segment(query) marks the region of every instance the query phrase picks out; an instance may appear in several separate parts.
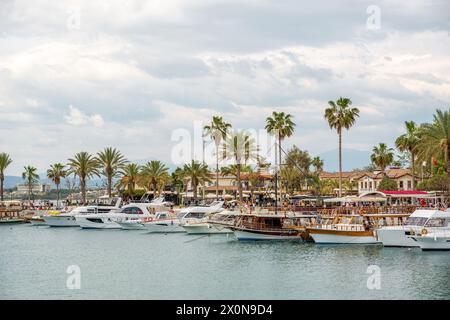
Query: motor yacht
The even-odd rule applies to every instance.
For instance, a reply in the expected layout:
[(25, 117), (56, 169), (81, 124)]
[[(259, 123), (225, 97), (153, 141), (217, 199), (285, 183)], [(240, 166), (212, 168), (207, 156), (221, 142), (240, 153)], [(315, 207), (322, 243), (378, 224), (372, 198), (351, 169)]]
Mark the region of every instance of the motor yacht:
[(419, 247), (419, 243), (410, 237), (420, 233), (423, 229), (428, 227), (434, 229), (439, 227), (437, 226), (442, 219), (450, 219), (450, 211), (443, 211), (432, 209), (418, 209), (410, 215), (410, 216), (405, 222), (398, 225), (388, 226), (384, 226), (377, 229), (376, 232), (378, 239), (387, 247)]
[(429, 233), (428, 232), (424, 232), (418, 235), (411, 236), (411, 239), (416, 242), (419, 247), (424, 251), (450, 250), (450, 229), (444, 230), (437, 230), (433, 232)]
[(51, 227), (78, 227), (79, 225), (76, 220), (76, 216), (89, 215), (102, 214), (117, 210), (119, 210), (122, 204), (122, 198), (118, 197), (114, 197), (110, 198), (106, 196), (97, 199), (96, 203), (92, 205), (86, 206), (77, 207), (67, 212), (63, 211), (50, 211), (45, 215), (41, 216), (45, 222), (45, 224)]
[(198, 221), (194, 221), (188, 222), (183, 225), (184, 230), (189, 234), (195, 235), (196, 234), (228, 234), (233, 233), (233, 230), (229, 228), (232, 227), (237, 213), (232, 211), (225, 210), (221, 212), (207, 215), (206, 219), (201, 219)]
[[(107, 213), (87, 214), (75, 215), (76, 222), (81, 228), (88, 229), (122, 229), (122, 225), (118, 222), (129, 222), (134, 221), (131, 223), (139, 222), (143, 222), (147, 219), (153, 219), (155, 215), (153, 212), (153, 208), (147, 203), (132, 203), (121, 208), (121, 209)], [(128, 225), (128, 227), (134, 227), (129, 225)], [(138, 228), (140, 226), (134, 226)]]
[(155, 215), (155, 218), (149, 221), (142, 223), (142, 226), (151, 233), (182, 233), (186, 231), (183, 228), (180, 223), (180, 219), (174, 214), (169, 212), (160, 212)]
[(206, 222), (208, 215), (218, 213), (224, 210), (223, 206), (225, 201), (215, 201), (208, 205), (200, 205), (192, 206), (182, 209), (179, 213), (181, 226), (195, 222)]

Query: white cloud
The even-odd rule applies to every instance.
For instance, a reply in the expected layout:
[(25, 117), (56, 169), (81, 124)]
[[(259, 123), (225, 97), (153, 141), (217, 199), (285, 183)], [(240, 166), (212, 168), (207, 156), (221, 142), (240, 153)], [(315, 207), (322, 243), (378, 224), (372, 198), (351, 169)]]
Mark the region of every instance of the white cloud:
[(101, 115), (97, 114), (91, 115), (87, 115), (82, 112), (78, 109), (70, 105), (69, 108), (69, 114), (63, 117), (68, 124), (75, 126), (92, 125), (95, 127), (101, 127), (104, 125), (104, 121)]

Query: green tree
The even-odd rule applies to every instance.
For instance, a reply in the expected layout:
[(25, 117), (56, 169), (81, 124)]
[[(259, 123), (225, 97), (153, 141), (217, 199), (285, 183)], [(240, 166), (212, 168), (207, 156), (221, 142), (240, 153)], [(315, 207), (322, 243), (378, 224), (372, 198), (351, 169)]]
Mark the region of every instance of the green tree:
[(12, 160), (9, 155), (10, 154), (4, 153), (0, 153), (0, 201), (3, 201), (4, 199), (4, 188), (5, 172), (6, 170), (12, 162)]
[(419, 135), (420, 139), (418, 147), (418, 154), (423, 159), (428, 159), (432, 158), (437, 159), (443, 158), (446, 164), (449, 189), (450, 191), (450, 163), (449, 159), (450, 149), (450, 110), (444, 111), (437, 109), (431, 124), (425, 123), (420, 127)]
[(388, 148), (386, 144), (382, 143), (378, 144), (380, 145), (374, 147), (372, 151), (371, 160), (373, 164), (380, 168), (383, 173), (383, 175), (385, 175), (385, 171), (388, 166), (391, 165), (394, 160), (394, 151), (392, 148)]
[(57, 163), (50, 166), (50, 169), (47, 170), (47, 177), (52, 180), (52, 182), (56, 185), (57, 193), (57, 207), (59, 207), (60, 195), (60, 188), (61, 180), (66, 177), (67, 173), (66, 166), (60, 163)]
[(396, 182), (392, 179), (386, 176), (384, 176), (382, 180), (378, 186), (378, 190), (381, 191), (394, 191), (398, 190), (398, 187)]
[(138, 180), (140, 172), (140, 166), (134, 163), (128, 163), (124, 165), (123, 165), (119, 172), (119, 174), (123, 176), (120, 180), (120, 185), (125, 186), (128, 190), (128, 195), (132, 198), (134, 197), (135, 193), (136, 184)]
[(219, 194), (219, 148), (222, 141), (225, 140), (229, 129), (231, 128), (231, 124), (225, 122), (222, 117), (217, 116), (213, 116), (212, 122), (204, 127), (205, 135), (208, 135), (214, 141), (216, 148), (216, 197), (218, 200)]
[(103, 174), (107, 177), (107, 188), (108, 196), (111, 197), (112, 193), (112, 181), (115, 176), (119, 173), (120, 169), (124, 166), (127, 161), (120, 151), (114, 148), (109, 147), (98, 153), (96, 159), (103, 170)]
[(402, 135), (397, 138), (395, 143), (397, 148), (402, 152), (408, 152), (411, 160), (411, 171), (413, 179), (412, 184), (413, 189), (415, 189), (415, 169), (416, 151), (418, 146), (419, 140), (419, 131), (414, 121), (406, 121), (405, 124), (406, 129), (406, 133)]
[(193, 161), (189, 164), (184, 165), (182, 172), (185, 177), (190, 181), (193, 190), (194, 200), (195, 202), (197, 199), (197, 189), (199, 185), (210, 181), (210, 173), (207, 165), (197, 161), (191, 160)]
[(324, 162), (320, 157), (314, 157), (311, 162), (311, 164), (314, 168), (315, 173), (319, 174), (323, 172)]
[[(282, 141), (286, 138), (292, 136), (294, 132), (296, 124), (292, 120), (293, 116), (289, 114), (285, 114), (284, 112), (274, 112), (272, 113), (272, 117), (268, 117), (266, 120), (266, 124), (265, 128), (269, 134), (273, 134), (276, 137), (278, 146), (279, 165), (281, 169), (282, 163)], [(278, 180), (278, 171), (276, 174), (276, 180)]]
[(325, 110), (325, 118), (328, 122), (331, 129), (335, 129), (337, 131), (339, 139), (339, 197), (343, 196), (342, 195), (342, 133), (344, 129), (348, 130), (355, 124), (357, 116), (359, 118), (359, 109), (355, 108), (351, 108), (352, 102), (349, 98), (340, 97), (336, 102), (330, 100), (328, 103), (330, 107)]
[(156, 197), (156, 193), (158, 189), (158, 186), (164, 185), (169, 179), (168, 169), (165, 164), (158, 160), (153, 160), (145, 164), (141, 169), (141, 179), (143, 179), (145, 187), (150, 187), (153, 192), (155, 198)]
[(91, 178), (95, 176), (100, 177), (100, 165), (97, 159), (93, 156), (87, 152), (79, 152), (72, 158), (68, 160), (68, 175), (73, 174), (79, 177), (80, 183), (81, 197), (82, 205), (86, 204), (86, 187), (87, 179)]
[(257, 153), (257, 149), (255, 144), (255, 140), (252, 138), (248, 132), (240, 130), (236, 130), (232, 132), (232, 134), (228, 135), (224, 143), (223, 148), (224, 153), (227, 159), (232, 159), (236, 165), (237, 171), (237, 177), (239, 200), (243, 202), (243, 195), (241, 177), (242, 165), (247, 163), (247, 161), (251, 160), (255, 160), (258, 158)]
[(30, 166), (25, 166), (24, 168), (24, 172), (22, 173), (22, 177), (25, 181), (26, 184), (28, 188), (29, 201), (31, 202), (33, 186), (35, 183), (39, 182), (39, 176), (37, 173), (37, 168)]

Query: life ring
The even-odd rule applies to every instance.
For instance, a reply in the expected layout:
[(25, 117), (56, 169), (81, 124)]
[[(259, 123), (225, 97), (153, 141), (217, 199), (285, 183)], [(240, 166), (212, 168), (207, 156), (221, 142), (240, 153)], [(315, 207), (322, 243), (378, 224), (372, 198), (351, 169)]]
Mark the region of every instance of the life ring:
[(428, 230), (424, 228), (421, 232), (422, 235), (424, 235), (428, 234)]

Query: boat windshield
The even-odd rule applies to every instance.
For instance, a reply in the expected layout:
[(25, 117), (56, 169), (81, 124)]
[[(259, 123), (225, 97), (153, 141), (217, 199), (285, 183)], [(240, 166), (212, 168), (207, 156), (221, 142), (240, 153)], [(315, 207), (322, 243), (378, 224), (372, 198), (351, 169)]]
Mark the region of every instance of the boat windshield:
[(429, 218), (421, 217), (409, 217), (406, 222), (406, 225), (417, 226), (424, 226), (428, 219)]
[(205, 214), (206, 213), (200, 212), (191, 212), (187, 214), (184, 218), (188, 218), (187, 219), (191, 218), (196, 219), (200, 219), (204, 218)]
[(426, 224), (427, 227), (449, 227), (450, 225), (450, 218), (436, 218), (434, 219), (430, 219)]

